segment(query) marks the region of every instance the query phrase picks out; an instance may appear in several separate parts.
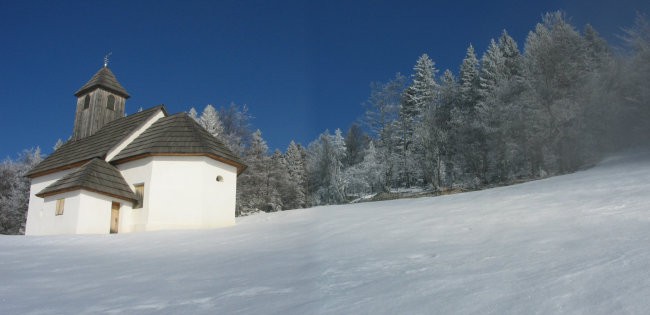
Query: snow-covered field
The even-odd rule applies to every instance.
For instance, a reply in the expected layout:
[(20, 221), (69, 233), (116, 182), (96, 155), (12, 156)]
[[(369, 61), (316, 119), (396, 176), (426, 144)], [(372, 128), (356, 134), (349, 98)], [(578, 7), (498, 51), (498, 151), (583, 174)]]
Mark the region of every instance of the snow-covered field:
[(514, 186), (449, 196), (323, 207), (240, 218), (236, 227), (215, 230), (161, 232), (125, 235), (40, 237), (0, 236), (0, 314), (149, 314), (153, 313), (202, 314), (612, 314), (650, 314), (650, 153), (644, 152), (612, 157), (591, 170)]

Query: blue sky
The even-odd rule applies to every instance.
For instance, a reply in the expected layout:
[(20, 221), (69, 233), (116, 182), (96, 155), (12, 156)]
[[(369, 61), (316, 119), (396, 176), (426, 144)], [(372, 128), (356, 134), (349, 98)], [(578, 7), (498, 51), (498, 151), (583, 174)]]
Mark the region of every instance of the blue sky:
[(127, 113), (164, 103), (170, 113), (186, 111), (193, 106), (200, 110), (206, 105), (247, 104), (254, 118), (253, 125), (261, 130), (271, 149), (284, 149), (292, 139), (305, 145), (326, 129), (347, 129), (364, 111), (362, 104), (369, 96), (369, 84), (374, 81), (387, 81), (398, 72), (408, 75), (418, 56), (427, 52), (441, 71), (447, 68), (457, 72), (468, 45), (472, 43), (481, 55), (492, 37), (497, 37), (506, 28), (522, 49), (526, 35), (546, 12), (563, 9), (578, 29), (590, 22), (611, 44), (620, 45), (621, 28), (632, 26), (637, 11), (650, 13), (650, 1), (465, 1), (229, 1), (0, 1), (0, 107), (0, 158), (13, 157), (23, 149), (39, 146), (48, 154), (58, 138), (66, 139), (72, 131), (76, 98), (72, 95), (102, 66), (103, 55), (112, 51), (110, 67), (132, 97), (127, 102)]

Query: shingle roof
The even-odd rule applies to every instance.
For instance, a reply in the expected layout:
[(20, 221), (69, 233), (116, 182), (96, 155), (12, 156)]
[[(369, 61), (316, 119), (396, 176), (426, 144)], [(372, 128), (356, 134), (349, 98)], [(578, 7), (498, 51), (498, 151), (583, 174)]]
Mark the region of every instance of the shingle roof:
[(107, 124), (96, 133), (90, 136), (77, 140), (69, 141), (62, 146), (27, 173), (28, 178), (36, 175), (45, 174), (57, 169), (62, 169), (75, 167), (84, 162), (95, 157), (104, 158), (108, 151), (130, 134), (159, 110), (165, 111), (164, 106), (160, 105), (132, 115), (117, 119)]
[(130, 96), (121, 84), (119, 83), (114, 75), (108, 67), (103, 67), (83, 86), (74, 94), (78, 97), (88, 91), (96, 87), (101, 87), (129, 99)]
[(44, 197), (68, 191), (83, 189), (127, 200), (136, 201), (137, 197), (116, 168), (102, 159), (94, 158), (89, 162), (50, 185), (35, 195), (40, 197)]
[(170, 116), (161, 118), (157, 121), (119, 153), (111, 162), (117, 162), (139, 156), (158, 155), (173, 155), (177, 154), (186, 155), (201, 155), (208, 156), (234, 166), (238, 168), (238, 173), (241, 173), (247, 166), (236, 156), (220, 141), (208, 132), (184, 112)]

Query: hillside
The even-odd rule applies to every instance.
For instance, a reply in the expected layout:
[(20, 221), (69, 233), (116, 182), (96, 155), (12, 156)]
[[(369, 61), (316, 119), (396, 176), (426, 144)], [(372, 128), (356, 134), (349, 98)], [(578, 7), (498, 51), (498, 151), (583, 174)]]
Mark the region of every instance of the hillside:
[(0, 236), (0, 314), (152, 314), (157, 313), (214, 314), (505, 314), (556, 313), (589, 314), (643, 314), (650, 308), (650, 152), (636, 152), (609, 158), (590, 170), (513, 186), (447, 196), (323, 207), (242, 217), (235, 227), (215, 230), (159, 232), (126, 235), (36, 237)]

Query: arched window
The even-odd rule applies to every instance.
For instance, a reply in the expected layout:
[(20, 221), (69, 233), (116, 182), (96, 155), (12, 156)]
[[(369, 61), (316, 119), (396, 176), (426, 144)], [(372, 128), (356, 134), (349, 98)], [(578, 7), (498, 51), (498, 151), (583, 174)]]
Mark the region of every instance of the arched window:
[(115, 110), (115, 97), (113, 95), (109, 95), (107, 99), (107, 109), (111, 110)]
[(88, 109), (89, 107), (90, 102), (90, 98), (89, 95), (86, 95), (84, 99), (84, 105), (83, 109)]

